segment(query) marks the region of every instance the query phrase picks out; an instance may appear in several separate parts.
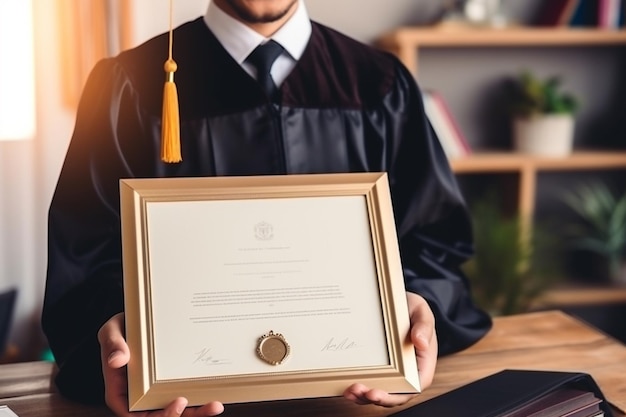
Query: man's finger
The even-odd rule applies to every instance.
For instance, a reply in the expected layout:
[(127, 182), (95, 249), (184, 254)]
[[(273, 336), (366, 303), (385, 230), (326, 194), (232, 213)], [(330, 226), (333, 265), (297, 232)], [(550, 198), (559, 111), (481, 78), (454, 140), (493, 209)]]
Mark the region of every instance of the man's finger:
[(188, 409), (183, 413), (183, 417), (207, 417), (216, 416), (220, 414), (224, 411), (224, 407), (222, 403), (214, 401), (197, 408), (192, 408)]
[(434, 333), (435, 335), (434, 324), (435, 320), (432, 311), (423, 297), (413, 293), (407, 293), (407, 298), (410, 315), (411, 325), (411, 339), (416, 348), (424, 351), (428, 349), (433, 339)]
[(410, 334), (411, 340), (415, 348), (415, 352), (418, 364), (421, 386), (423, 390), (431, 385), (434, 378), (436, 368), (438, 351), (438, 345), (435, 327), (435, 320), (432, 311), (423, 297), (412, 293), (407, 293), (407, 297), (411, 319), (411, 329)]
[(98, 332), (98, 339), (101, 349), (102, 363), (107, 364), (112, 368), (116, 369), (124, 366), (128, 363), (129, 357), (129, 351), (124, 336), (124, 313), (119, 313), (106, 322)]
[[(118, 416), (129, 416), (128, 408), (127, 389), (127, 378), (126, 371), (124, 367), (128, 362), (129, 358), (129, 353), (127, 345), (124, 338), (124, 314), (121, 313), (114, 316), (105, 323), (100, 329), (97, 336), (100, 345), (101, 353), (102, 370), (105, 388), (105, 401), (108, 407)], [(140, 413), (137, 417), (147, 416), (147, 413)]]
[(357, 404), (362, 405), (372, 404), (384, 407), (393, 407), (404, 404), (408, 401), (413, 398), (414, 394), (391, 394), (379, 389), (370, 389), (365, 385), (357, 383), (350, 386), (344, 392), (344, 397), (349, 400)]

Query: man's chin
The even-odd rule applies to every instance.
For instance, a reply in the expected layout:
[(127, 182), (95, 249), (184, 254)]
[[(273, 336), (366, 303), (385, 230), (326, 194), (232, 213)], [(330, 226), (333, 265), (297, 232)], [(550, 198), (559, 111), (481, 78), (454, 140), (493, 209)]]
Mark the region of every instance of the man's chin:
[(260, 24), (273, 23), (279, 21), (292, 11), (299, 0), (292, 0), (283, 5), (278, 5), (274, 6), (266, 3), (275, 3), (273, 2), (259, 2), (267, 5), (255, 7), (244, 0), (225, 0), (231, 8), (232, 10), (243, 22), (251, 24)]

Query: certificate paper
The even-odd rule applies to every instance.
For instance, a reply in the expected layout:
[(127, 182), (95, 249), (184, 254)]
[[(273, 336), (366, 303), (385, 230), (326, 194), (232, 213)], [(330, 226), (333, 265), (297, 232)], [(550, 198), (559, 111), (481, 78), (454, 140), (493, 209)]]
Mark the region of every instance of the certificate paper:
[(129, 366), (129, 401), (131, 410), (159, 408), (181, 394), (197, 405), (210, 401), (237, 402), (338, 395), (352, 382), (361, 382), (390, 391), (413, 392), (420, 391), (413, 348), (408, 341), (408, 316), (386, 175), (377, 173), (286, 176), (123, 180), (121, 184), (127, 331), (132, 360)]

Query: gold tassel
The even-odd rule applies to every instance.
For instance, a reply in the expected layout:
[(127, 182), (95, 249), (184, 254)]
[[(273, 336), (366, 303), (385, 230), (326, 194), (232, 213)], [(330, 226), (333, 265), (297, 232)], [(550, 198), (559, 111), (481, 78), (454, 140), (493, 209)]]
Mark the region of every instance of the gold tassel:
[(177, 163), (182, 161), (180, 138), (180, 131), (179, 108), (177, 88), (174, 82), (174, 74), (177, 69), (177, 65), (172, 56), (173, 33), (172, 22), (172, 0), (170, 0), (170, 19), (169, 42), (169, 57), (164, 65), (164, 69), (167, 75), (164, 87), (162, 116), (161, 155), (162, 161), (168, 163)]
[(165, 70), (168, 76), (164, 86), (163, 101), (162, 126), (162, 133), (161, 156), (162, 161), (168, 163), (177, 163), (182, 161), (180, 141), (180, 133), (179, 112), (178, 97), (176, 85), (173, 80), (176, 69), (176, 64), (172, 59), (165, 62)]

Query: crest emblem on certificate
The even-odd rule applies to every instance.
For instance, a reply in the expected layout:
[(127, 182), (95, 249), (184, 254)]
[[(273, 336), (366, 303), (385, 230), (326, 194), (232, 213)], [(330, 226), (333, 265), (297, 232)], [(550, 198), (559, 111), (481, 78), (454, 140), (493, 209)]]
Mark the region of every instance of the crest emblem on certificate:
[(273, 226), (266, 222), (260, 222), (255, 225), (254, 230), (256, 239), (263, 241), (271, 240), (274, 236), (273, 231)]

